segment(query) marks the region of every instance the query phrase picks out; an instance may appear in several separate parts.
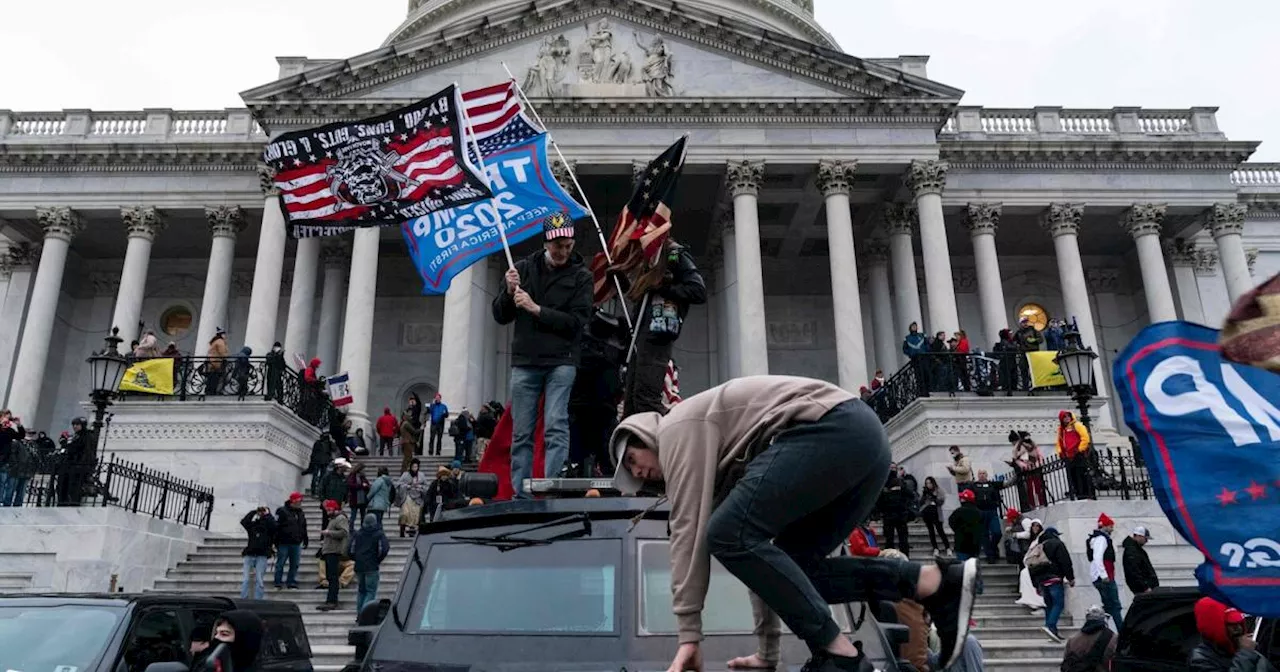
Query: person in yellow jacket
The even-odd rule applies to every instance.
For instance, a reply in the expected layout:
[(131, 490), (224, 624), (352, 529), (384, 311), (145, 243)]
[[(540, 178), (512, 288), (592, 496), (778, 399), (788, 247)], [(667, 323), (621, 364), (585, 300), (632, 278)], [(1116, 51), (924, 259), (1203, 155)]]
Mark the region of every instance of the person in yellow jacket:
[(1070, 498), (1074, 500), (1087, 499), (1094, 499), (1089, 467), (1090, 465), (1088, 451), (1091, 445), (1091, 439), (1088, 428), (1074, 417), (1072, 413), (1064, 410), (1059, 413), (1059, 426), (1056, 439), (1056, 450), (1059, 457), (1067, 462), (1067, 470)]

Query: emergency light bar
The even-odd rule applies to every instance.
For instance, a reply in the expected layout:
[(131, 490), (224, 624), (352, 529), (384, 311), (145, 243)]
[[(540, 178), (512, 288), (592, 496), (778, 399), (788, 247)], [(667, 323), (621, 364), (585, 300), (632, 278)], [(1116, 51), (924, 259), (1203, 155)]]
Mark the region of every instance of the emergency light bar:
[(612, 479), (602, 478), (543, 478), (541, 479), (523, 479), (522, 488), (525, 493), (530, 494), (570, 497), (584, 497), (588, 491), (595, 490), (602, 496), (608, 497), (621, 495), (614, 487)]

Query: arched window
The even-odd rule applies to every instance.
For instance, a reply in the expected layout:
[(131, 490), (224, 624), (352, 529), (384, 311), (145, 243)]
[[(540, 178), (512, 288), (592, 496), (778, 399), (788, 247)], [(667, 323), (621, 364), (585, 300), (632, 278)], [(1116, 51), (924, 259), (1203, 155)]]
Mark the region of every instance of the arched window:
[(1018, 322), (1025, 318), (1033, 326), (1039, 331), (1043, 331), (1047, 327), (1050, 316), (1044, 307), (1035, 303), (1026, 303), (1018, 310)]
[(159, 325), (163, 333), (174, 339), (182, 338), (190, 330), (193, 320), (193, 316), (190, 310), (183, 306), (174, 306), (165, 310), (160, 317)]

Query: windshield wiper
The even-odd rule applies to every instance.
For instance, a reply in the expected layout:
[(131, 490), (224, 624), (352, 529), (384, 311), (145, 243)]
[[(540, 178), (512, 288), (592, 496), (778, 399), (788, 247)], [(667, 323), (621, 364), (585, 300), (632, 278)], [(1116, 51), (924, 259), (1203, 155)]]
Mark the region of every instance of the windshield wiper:
[[(451, 536), (452, 540), (497, 548), (502, 552), (534, 546), (544, 546), (562, 540), (585, 537), (592, 535), (592, 528), (589, 516), (583, 512), (571, 516), (493, 536), (484, 537), (462, 536)], [(581, 524), (580, 528), (549, 537), (541, 538), (530, 538), (522, 535), (540, 530), (570, 524)]]

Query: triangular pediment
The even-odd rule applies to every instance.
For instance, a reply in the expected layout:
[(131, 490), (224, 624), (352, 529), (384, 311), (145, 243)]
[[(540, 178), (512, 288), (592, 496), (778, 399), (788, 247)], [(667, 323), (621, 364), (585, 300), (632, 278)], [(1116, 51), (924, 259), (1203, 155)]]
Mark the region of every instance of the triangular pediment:
[(456, 82), (466, 89), (493, 84), (506, 78), (505, 64), (535, 99), (705, 100), (710, 99), (808, 99), (911, 100), (929, 104), (955, 104), (963, 92), (880, 64), (854, 58), (831, 49), (724, 19), (715, 21), (681, 10), (677, 2), (657, 6), (641, 0), (578, 0), (540, 11), (533, 2), (516, 14), (490, 19), (461, 33), (422, 36), (342, 61), (318, 62), (297, 74), (241, 94), (248, 105), (265, 118), (327, 104), (351, 103), (353, 111), (373, 101), (412, 100)]

